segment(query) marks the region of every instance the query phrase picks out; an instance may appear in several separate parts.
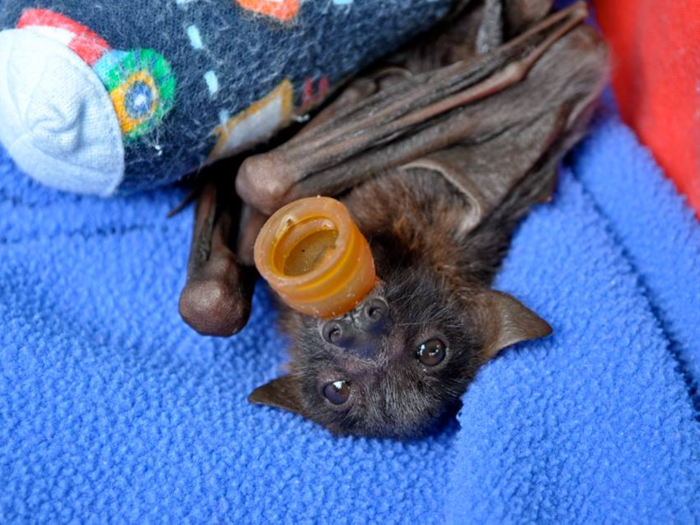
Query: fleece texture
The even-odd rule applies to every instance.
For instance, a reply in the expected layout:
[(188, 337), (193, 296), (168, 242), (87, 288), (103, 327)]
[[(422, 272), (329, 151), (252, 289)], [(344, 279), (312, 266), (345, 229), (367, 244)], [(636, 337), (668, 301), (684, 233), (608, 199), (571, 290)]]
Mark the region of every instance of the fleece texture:
[(409, 442), (335, 437), (295, 415), (246, 403), (248, 392), (279, 374), (285, 359), (285, 343), (274, 327), (275, 316), (266, 288), (258, 287), (251, 324), (240, 334), (228, 340), (198, 337), (177, 317), (177, 299), (184, 280), (191, 229), (191, 210), (167, 221), (164, 214), (184, 196), (181, 190), (165, 189), (107, 201), (55, 192), (30, 181), (0, 149), (0, 522), (171, 522), (394, 523), (583, 522), (688, 523), (700, 520), (700, 429), (692, 395), (700, 373), (698, 313), (700, 309), (700, 230), (689, 209), (632, 134), (610, 110), (599, 115), (591, 134), (567, 160), (553, 203), (537, 207), (519, 229), (496, 286), (521, 298), (554, 326), (553, 337), (512, 347), (483, 369), (464, 397), (460, 413), (425, 439)]
[(385, 3), (372, 0), (129, 0), (89, 2), (78, 0), (1, 0), (0, 5), (0, 142), (21, 168), (38, 181), (62, 190), (106, 196), (166, 184), (196, 171), (204, 165), (255, 146), (294, 120), (299, 120), (353, 74), (431, 26), (447, 13), (453, 0), (394, 0)]

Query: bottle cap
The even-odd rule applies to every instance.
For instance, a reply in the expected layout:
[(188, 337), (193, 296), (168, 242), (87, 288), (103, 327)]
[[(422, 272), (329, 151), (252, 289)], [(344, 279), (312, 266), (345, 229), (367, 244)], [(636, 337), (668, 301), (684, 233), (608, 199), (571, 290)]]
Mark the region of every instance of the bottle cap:
[(261, 230), (256, 240), (254, 251), (255, 264), (261, 274), (284, 302), (292, 308), (306, 314), (325, 319), (341, 315), (353, 309), (375, 286), (376, 276), (373, 258), (367, 241), (353, 221), (346, 207), (337, 200), (326, 197), (312, 197), (295, 201), (283, 207), (270, 217)]

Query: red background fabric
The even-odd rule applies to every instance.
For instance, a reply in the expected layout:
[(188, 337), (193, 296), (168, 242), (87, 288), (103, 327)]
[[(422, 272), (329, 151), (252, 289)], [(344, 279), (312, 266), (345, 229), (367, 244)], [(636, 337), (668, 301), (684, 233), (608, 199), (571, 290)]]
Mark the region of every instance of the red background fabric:
[(700, 218), (700, 0), (593, 0), (597, 20), (612, 49), (612, 82), (623, 120), (636, 131), (643, 143), (650, 147), (657, 160), (686, 196)]

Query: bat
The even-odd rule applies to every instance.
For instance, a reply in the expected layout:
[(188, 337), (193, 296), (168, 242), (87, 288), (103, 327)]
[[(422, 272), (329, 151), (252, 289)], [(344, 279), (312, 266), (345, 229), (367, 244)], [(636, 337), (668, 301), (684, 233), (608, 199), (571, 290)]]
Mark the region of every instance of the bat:
[(607, 75), (607, 49), (597, 32), (582, 24), (588, 13), (582, 1), (554, 13), (548, 0), (484, 0), (464, 2), (443, 25), (350, 83), (294, 136), (266, 152), (247, 157), (237, 168), (235, 190), (209, 186), (199, 198), (187, 281), (179, 306), (184, 319), (202, 334), (229, 335), (241, 329), (248, 319), (254, 276), (250, 268), (254, 237), (267, 216), (294, 199), (317, 195), (335, 196), (343, 202), (370, 243), (380, 283), (353, 311), (334, 319), (320, 320), (281, 306), (280, 325), (291, 341), (288, 372), (251, 392), (249, 401), (295, 412), (339, 434), (409, 438), (422, 435), (436, 420), (453, 410), (482, 365), (513, 344), (550, 335), (550, 325), (514, 297), (490, 288), (515, 229), (534, 204), (550, 201), (560, 160), (583, 134)]

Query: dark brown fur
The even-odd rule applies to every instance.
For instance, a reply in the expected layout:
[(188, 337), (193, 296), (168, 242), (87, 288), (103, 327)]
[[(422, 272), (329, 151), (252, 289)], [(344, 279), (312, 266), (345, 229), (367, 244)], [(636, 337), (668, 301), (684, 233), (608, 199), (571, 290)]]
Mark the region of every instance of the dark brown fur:
[[(543, 181), (532, 178), (518, 192), (522, 195), (530, 193), (530, 198), (516, 198), (475, 231), (460, 239), (458, 232), (463, 215), (460, 211), (466, 204), (447, 182), (431, 172), (422, 171), (409, 174), (394, 172), (379, 177), (358, 187), (344, 200), (372, 247), (378, 274), (383, 281), (390, 313), (391, 330), (384, 334), (381, 355), (375, 360), (362, 359), (326, 343), (319, 337), (317, 320), (284, 307), (281, 326), (292, 338), (291, 371), (297, 382), (299, 412), (338, 433), (407, 437), (420, 432), (456, 402), (487, 357), (482, 354), (488, 334), (484, 332), (487, 310), (474, 297), (486, 292), (507, 248), (513, 228), (526, 212)], [(414, 348), (431, 337), (439, 337), (450, 348), (447, 357), (438, 367), (426, 368), (415, 358)], [(328, 382), (340, 379), (351, 381), (351, 400), (339, 407), (327, 403), (319, 390)]]

